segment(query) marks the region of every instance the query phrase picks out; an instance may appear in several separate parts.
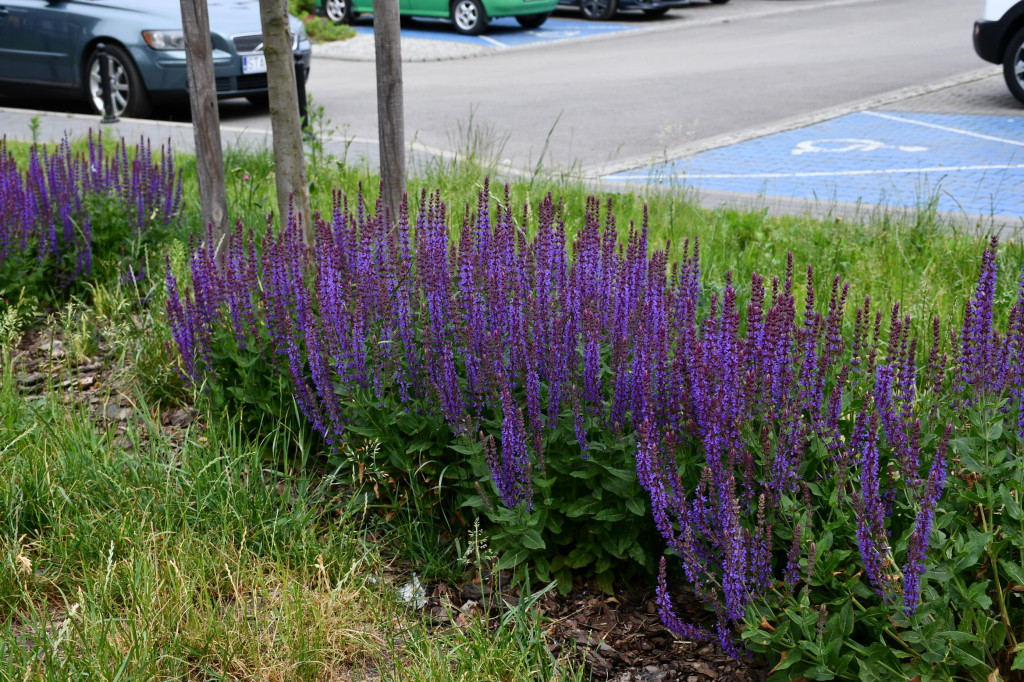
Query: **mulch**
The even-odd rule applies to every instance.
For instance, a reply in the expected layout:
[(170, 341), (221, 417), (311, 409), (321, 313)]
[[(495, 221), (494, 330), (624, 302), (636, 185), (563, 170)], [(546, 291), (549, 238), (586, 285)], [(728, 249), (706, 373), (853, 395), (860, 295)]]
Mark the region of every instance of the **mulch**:
[[(717, 681), (746, 682), (763, 681), (768, 673), (763, 664), (752, 660), (737, 660), (725, 654), (717, 644), (687, 642), (665, 628), (659, 619), (653, 589), (642, 587), (610, 596), (591, 586), (581, 585), (565, 597), (553, 590), (545, 594), (533, 605), (544, 619), (552, 655), (583, 657), (591, 680), (622, 682), (696, 682)], [(95, 423), (113, 432), (114, 443), (131, 448), (127, 435), (130, 420), (141, 423), (144, 417), (160, 424), (165, 436), (180, 444), (198, 414), (193, 408), (176, 406), (142, 416), (133, 396), (120, 387), (111, 352), (101, 343), (95, 357), (73, 357), (60, 336), (46, 330), (31, 330), (24, 335), (12, 356), (15, 380), (20, 392), (27, 397), (54, 394), (61, 402), (87, 407)], [(508, 574), (496, 574), (496, 580), (485, 579), (458, 585), (431, 583), (424, 585), (426, 601), (418, 604), (436, 628), (459, 627), (472, 618), (497, 618), (502, 611), (519, 604), (519, 589), (507, 584)], [(680, 589), (679, 613), (696, 621), (704, 616), (703, 608)]]
[(28, 397), (52, 394), (62, 403), (86, 408), (94, 422), (106, 429), (113, 430), (113, 444), (127, 448), (131, 446), (127, 434), (130, 420), (140, 424), (147, 419), (156, 421), (173, 443), (180, 443), (197, 414), (193, 408), (177, 406), (156, 410), (152, 414), (142, 415), (135, 396), (125, 389), (118, 380), (110, 348), (102, 340), (93, 356), (80, 357), (68, 350), (66, 342), (57, 334), (47, 330), (35, 329), (25, 333), (11, 356), (15, 382), (21, 394)]
[[(591, 680), (622, 682), (704, 682), (709, 681), (762, 682), (768, 671), (759, 661), (733, 659), (715, 644), (687, 642), (669, 631), (660, 621), (653, 590), (641, 588), (612, 595), (604, 594), (592, 586), (582, 585), (564, 597), (552, 589), (533, 604), (547, 625), (545, 633), (550, 639), (549, 649), (556, 658), (565, 654), (583, 658)], [(436, 627), (460, 627), (471, 618), (498, 618), (502, 611), (516, 606), (520, 600), (519, 589), (506, 584), (509, 576), (503, 574), (456, 586), (439, 583), (425, 585), (426, 600), (421, 607)], [(705, 618), (703, 608), (684, 592), (678, 612), (694, 619)]]

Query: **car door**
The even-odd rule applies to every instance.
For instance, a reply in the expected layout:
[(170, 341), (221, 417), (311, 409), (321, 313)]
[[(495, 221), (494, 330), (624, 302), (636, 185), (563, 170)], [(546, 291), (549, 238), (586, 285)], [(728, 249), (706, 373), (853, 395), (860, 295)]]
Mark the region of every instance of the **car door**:
[(0, 78), (10, 81), (61, 86), (69, 86), (75, 83), (74, 73), (75, 65), (73, 50), (79, 44), (82, 31), (82, 20), (76, 17), (73, 9), (76, 3), (65, 0), (0, 0)]
[(420, 16), (447, 16), (449, 0), (399, 0), (400, 12), (403, 15)]

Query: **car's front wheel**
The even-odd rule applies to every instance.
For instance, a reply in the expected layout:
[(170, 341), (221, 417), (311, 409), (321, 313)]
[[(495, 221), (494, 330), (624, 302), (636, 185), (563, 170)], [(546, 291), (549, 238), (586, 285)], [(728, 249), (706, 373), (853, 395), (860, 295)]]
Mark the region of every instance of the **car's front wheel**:
[(480, 35), (485, 30), (487, 22), (487, 16), (480, 0), (454, 0), (450, 6), (451, 16), (456, 32), (466, 35)]
[(589, 20), (608, 20), (615, 16), (617, 9), (617, 0), (580, 0), (580, 6), (583, 17)]
[[(129, 54), (118, 45), (110, 44), (105, 46), (109, 67), (109, 78), (113, 108), (116, 115), (136, 118), (145, 116), (150, 110), (149, 97), (137, 68)], [(86, 80), (88, 100), (95, 113), (104, 114), (103, 93), (101, 74), (101, 66), (98, 53), (94, 50), (89, 56), (86, 69)]]
[(1024, 104), (1024, 27), (1012, 37), (1007, 46), (1003, 59), (1004, 74), (1005, 80), (1010, 91), (1020, 102)]
[(516, 17), (517, 22), (523, 27), (529, 29), (534, 29), (539, 27), (544, 24), (550, 15), (550, 13), (540, 13), (538, 14), (520, 15)]
[(350, 24), (354, 17), (350, 0), (323, 0), (322, 12), (325, 17), (336, 23), (341, 23)]

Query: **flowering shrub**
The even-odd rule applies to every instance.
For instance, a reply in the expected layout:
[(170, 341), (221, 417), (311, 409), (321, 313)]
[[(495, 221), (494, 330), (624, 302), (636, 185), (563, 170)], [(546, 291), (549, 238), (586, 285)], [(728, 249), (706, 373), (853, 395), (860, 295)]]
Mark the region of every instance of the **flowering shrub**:
[(108, 154), (100, 138), (90, 135), (86, 153), (74, 153), (66, 137), (51, 153), (46, 147), (33, 146), (29, 152), (28, 168), (22, 172), (4, 140), (0, 140), (0, 291), (27, 286), (60, 293), (91, 272), (97, 259), (117, 255), (128, 239), (141, 237), (156, 227), (169, 225), (179, 212), (181, 201), (181, 180), (169, 148), (163, 148), (156, 159), (147, 140), (130, 150), (123, 140)]
[[(416, 218), (403, 206), (397, 221), (337, 193), (329, 220), (316, 219), (317, 248), (306, 249), (295, 221), (258, 243), (240, 227), (219, 259), (208, 240), (193, 250), (189, 294), (168, 271), (168, 312), (185, 373), (221, 402), (238, 401), (284, 413), (291, 395), (310, 424), (333, 449), (354, 435), (379, 441), (391, 469), (434, 490), (453, 491), (450, 504), (472, 506), (497, 524), (491, 538), (507, 568), (528, 559), (538, 572), (568, 586), (573, 570), (586, 569), (608, 587), (612, 570), (627, 561), (653, 572), (657, 536), (667, 545), (686, 582), (713, 615), (710, 624), (686, 624), (676, 616), (669, 591), (670, 565), (662, 559), (658, 592), (663, 622), (685, 638), (716, 641), (737, 655), (736, 634), (752, 649), (776, 657), (779, 678), (931, 676), (1004, 664), (1021, 634), (1004, 608), (1000, 635), (980, 589), (963, 579), (990, 570), (1001, 595), (1017, 574), (997, 560), (1003, 538), (993, 525), (1024, 489), (1003, 486), (985, 502), (970, 487), (999, 467), (1020, 474), (1024, 372), (1024, 275), (1006, 335), (995, 332), (996, 242), (985, 251), (981, 280), (950, 359), (938, 319), (926, 350), (898, 305), (883, 311), (866, 298), (847, 319), (848, 288), (836, 277), (822, 307), (808, 267), (800, 313), (792, 258), (783, 280), (753, 275), (744, 316), (731, 277), (721, 292), (702, 287), (698, 244), (684, 244), (682, 258), (671, 264), (666, 251), (648, 249), (646, 220), (620, 243), (614, 215), (591, 199), (583, 227), (569, 243), (559, 208), (549, 197), (538, 209), (532, 237), (506, 201), (492, 210), (487, 186), (455, 239), (440, 195), (422, 195)], [(929, 540), (937, 533), (954, 565), (946, 570), (929, 561)], [(970, 621), (951, 591), (959, 585), (976, 600)], [(996, 443), (996, 455), (976, 458), (981, 443)]]

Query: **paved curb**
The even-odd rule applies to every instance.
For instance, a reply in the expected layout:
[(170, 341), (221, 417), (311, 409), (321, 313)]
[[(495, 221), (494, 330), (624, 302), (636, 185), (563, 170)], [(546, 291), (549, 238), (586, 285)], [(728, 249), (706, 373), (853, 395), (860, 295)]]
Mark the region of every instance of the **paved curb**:
[[(454, 41), (434, 40), (419, 38), (401, 37), (402, 62), (419, 62), (446, 61), (470, 58), (493, 53), (502, 50), (492, 46), (484, 46)], [(342, 61), (369, 62), (375, 61), (375, 48), (373, 35), (358, 34), (346, 41), (313, 45), (313, 54), (314, 58)]]

